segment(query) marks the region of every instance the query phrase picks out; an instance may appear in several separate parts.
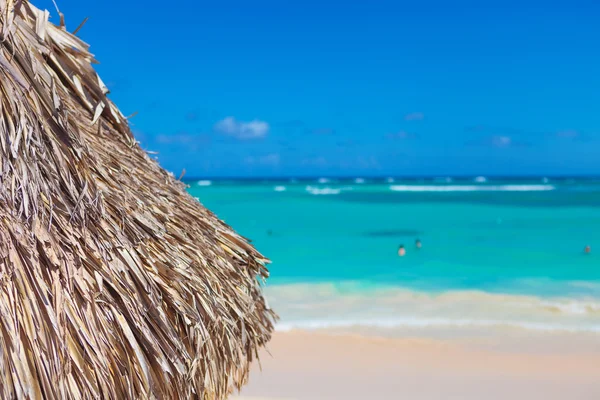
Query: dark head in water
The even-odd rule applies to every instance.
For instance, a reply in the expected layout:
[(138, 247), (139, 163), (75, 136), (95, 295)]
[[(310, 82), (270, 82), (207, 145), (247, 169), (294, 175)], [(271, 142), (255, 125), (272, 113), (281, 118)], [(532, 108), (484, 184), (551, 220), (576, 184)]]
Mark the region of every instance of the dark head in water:
[(416, 239), (415, 243), (415, 247), (418, 249), (421, 249), (422, 245), (422, 243), (420, 239)]
[(588, 244), (586, 247), (585, 245), (584, 252), (586, 254), (590, 254), (591, 252), (591, 248)]

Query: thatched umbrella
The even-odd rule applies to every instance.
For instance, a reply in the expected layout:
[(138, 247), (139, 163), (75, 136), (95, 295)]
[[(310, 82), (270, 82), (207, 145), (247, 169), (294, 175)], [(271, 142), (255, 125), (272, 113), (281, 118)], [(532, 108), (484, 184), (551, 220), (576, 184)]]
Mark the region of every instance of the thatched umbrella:
[(242, 238), (186, 193), (185, 186), (151, 160), (133, 138), (126, 119), (106, 96), (108, 91), (92, 67), (94, 60), (87, 45), (63, 27), (48, 23), (48, 12), (39, 10), (26, 1), (0, 0), (0, 398), (64, 399), (185, 398), (221, 399), (246, 380), (250, 361), (270, 337), (274, 317), (262, 295), (259, 280), (267, 277), (266, 259)]

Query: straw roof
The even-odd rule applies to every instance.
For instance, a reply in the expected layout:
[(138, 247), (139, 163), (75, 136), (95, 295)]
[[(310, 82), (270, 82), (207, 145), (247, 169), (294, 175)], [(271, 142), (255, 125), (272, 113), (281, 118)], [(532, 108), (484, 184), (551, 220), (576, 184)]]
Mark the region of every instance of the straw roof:
[(242, 238), (185, 192), (185, 186), (148, 157), (133, 138), (126, 119), (106, 96), (108, 91), (92, 67), (94, 60), (85, 43), (61, 27), (48, 23), (48, 12), (39, 10), (26, 1), (0, 0), (0, 397), (41, 399), (100, 398), (186, 398), (221, 399), (246, 380), (249, 365), (259, 348), (270, 339), (274, 317), (262, 296), (259, 280), (267, 277), (266, 259)]

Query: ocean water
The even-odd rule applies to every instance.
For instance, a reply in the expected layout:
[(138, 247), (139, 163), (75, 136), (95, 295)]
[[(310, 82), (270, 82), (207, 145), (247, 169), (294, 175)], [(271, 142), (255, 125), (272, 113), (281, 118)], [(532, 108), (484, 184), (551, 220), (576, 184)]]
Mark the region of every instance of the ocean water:
[[(409, 327), (514, 326), (530, 329), (600, 332), (600, 180), (579, 178), (479, 179), (326, 179), (259, 181), (189, 181), (191, 194), (244, 236), (248, 237), (261, 252), (272, 260), (266, 292), (271, 305), (282, 317), (278, 329), (311, 329), (361, 326), (381, 329)], [(407, 255), (403, 258), (396, 256), (399, 244), (405, 244)], [(421, 250), (413, 245), (418, 237), (424, 243)], [(587, 244), (593, 252), (587, 255), (582, 251)]]

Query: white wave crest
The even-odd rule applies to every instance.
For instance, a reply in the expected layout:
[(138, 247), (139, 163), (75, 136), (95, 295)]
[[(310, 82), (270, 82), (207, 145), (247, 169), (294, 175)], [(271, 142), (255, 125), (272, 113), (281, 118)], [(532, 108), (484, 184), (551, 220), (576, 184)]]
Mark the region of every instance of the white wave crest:
[(310, 186), (306, 186), (306, 191), (313, 195), (337, 195), (341, 193), (341, 189), (339, 188), (334, 188), (326, 187), (322, 188)]
[(399, 330), (407, 328), (461, 328), (510, 327), (532, 330), (583, 332), (600, 332), (600, 297), (561, 297), (545, 298), (528, 295), (497, 294), (478, 291), (458, 290), (435, 293), (418, 291), (399, 287), (364, 289), (359, 283), (345, 282), (336, 283), (277, 285), (266, 288), (266, 294), (281, 317), (281, 322), (276, 328), (280, 330), (310, 330), (327, 329), (347, 332), (359, 328), (386, 329)]
[(552, 185), (491, 185), (487, 186), (465, 185), (392, 185), (389, 190), (400, 192), (465, 192), (488, 191), (522, 192), (537, 191), (551, 191), (557, 189)]
[(197, 182), (197, 185), (200, 186), (210, 186), (212, 185), (212, 181), (208, 180), (201, 180)]
[(279, 192), (283, 192), (287, 190), (288, 189), (284, 186), (276, 186), (275, 188), (274, 186), (274, 191)]
[(345, 319), (332, 320), (326, 319), (316, 320), (302, 320), (278, 323), (276, 326), (277, 331), (285, 332), (295, 330), (306, 330), (311, 331), (316, 330), (339, 329), (359, 327), (387, 329), (400, 328), (422, 328), (445, 327), (457, 327), (461, 328), (474, 327), (513, 327), (536, 331), (575, 332), (600, 332), (600, 325), (578, 326), (572, 326), (553, 323), (498, 320), (435, 318), (428, 318), (410, 317), (408, 318), (372, 319)]

